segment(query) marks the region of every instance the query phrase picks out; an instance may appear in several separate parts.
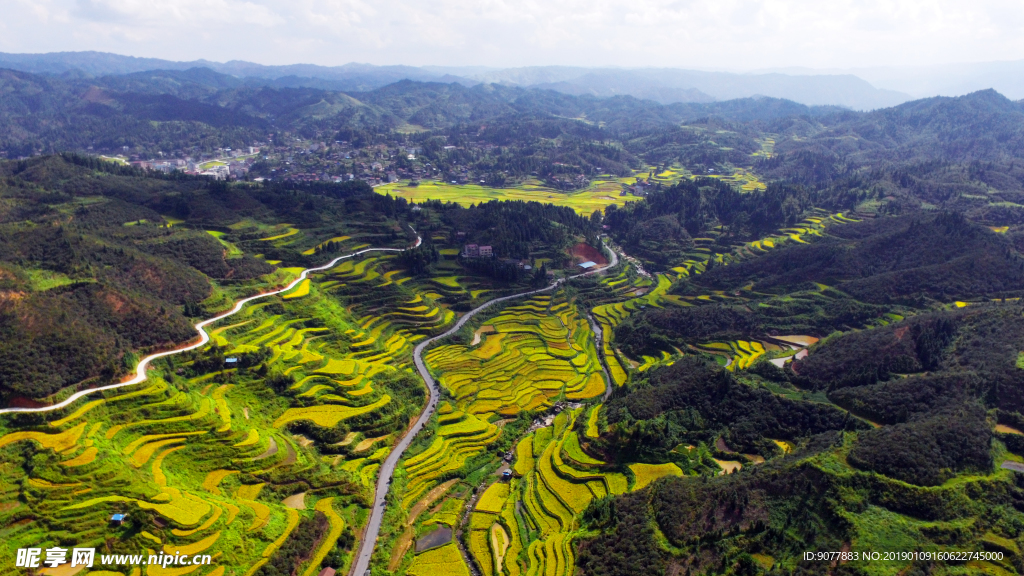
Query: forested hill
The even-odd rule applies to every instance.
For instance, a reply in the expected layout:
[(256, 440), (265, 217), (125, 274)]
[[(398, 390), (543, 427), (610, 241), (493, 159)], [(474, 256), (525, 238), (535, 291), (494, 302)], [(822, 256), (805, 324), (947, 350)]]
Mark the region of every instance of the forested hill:
[[(813, 108), (777, 99), (749, 99), (704, 105), (692, 104), (663, 105), (630, 97), (600, 98), (568, 95), (552, 91), (484, 85), (468, 88), (460, 84), (423, 83), (406, 80), (371, 91), (346, 93), (314, 88), (277, 88), (252, 79), (245, 81), (206, 69), (178, 71), (155, 71), (82, 79), (47, 76), (0, 69), (0, 87), (5, 95), (0, 104), (0, 120), (6, 128), (0, 147), (9, 156), (25, 155), (37, 151), (83, 150), (91, 146), (98, 151), (112, 151), (124, 145), (174, 149), (195, 146), (240, 145), (279, 130), (295, 130), (307, 134), (356, 129), (386, 130), (410, 125), (433, 129), (513, 115), (580, 118), (626, 130), (642, 126), (663, 126), (709, 115), (748, 121), (795, 115), (820, 115), (831, 109)], [(171, 124), (146, 128), (150, 122)]]
[[(466, 166), (494, 184), (561, 173), (591, 177), (602, 173), (623, 176), (646, 166), (683, 168), (694, 175), (727, 175), (740, 166), (765, 182), (780, 182), (835, 196), (852, 193), (876, 197), (888, 212), (934, 206), (968, 212), (976, 219), (1000, 225), (1018, 217), (1008, 207), (1022, 200), (1024, 175), (1024, 106), (989, 90), (957, 98), (932, 98), (865, 113), (830, 107), (809, 107), (785, 100), (752, 98), (720, 102), (664, 105), (627, 96), (604, 98), (569, 95), (553, 91), (483, 84), (472, 87), (405, 80), (367, 92), (341, 92), (315, 88), (282, 88), (201, 69), (177, 71), (151, 71), (94, 78), (46, 76), (0, 69), (0, 156), (15, 157), (70, 150), (94, 153), (130, 153), (146, 157), (198, 157), (223, 147), (242, 148), (278, 135), (276, 142), (346, 140), (359, 147), (384, 142), (424, 148), (435, 165)], [(440, 154), (443, 146), (454, 146), (447, 159)]]
[[(205, 306), (222, 307), (225, 286), (244, 293), (287, 280), (267, 259), (304, 267), (324, 260), (328, 254), (303, 255), (301, 249), (280, 248), (259, 240), (271, 226), (283, 221), (302, 228), (331, 230), (350, 219), (362, 224), (346, 226), (348, 235), (369, 234), (376, 245), (406, 245), (407, 236), (393, 234), (385, 216), (398, 217), (408, 205), (374, 193), (362, 182), (314, 187), (252, 186), (235, 189), (205, 178), (164, 178), (92, 159), (67, 155), (0, 163), (0, 332), (0, 401), (5, 404), (13, 397), (41, 398), (69, 385), (92, 386), (117, 380), (135, 365), (137, 351), (168, 347), (194, 338), (191, 319), (210, 315)], [(241, 221), (242, 227), (227, 228)]]
[[(924, 549), (971, 546), (994, 550), (1018, 549), (1024, 487), (1016, 467), (1024, 451), (1024, 388), (1022, 379), (1024, 264), (1012, 233), (973, 223), (960, 212), (927, 211), (858, 220), (832, 219), (822, 237), (765, 250), (763, 240), (745, 243), (702, 271), (687, 265), (669, 291), (676, 305), (640, 306), (614, 328), (618, 358), (642, 359), (648, 369), (634, 373), (597, 414), (601, 434), (588, 427), (587, 454), (605, 461), (677, 465), (685, 476), (660, 480), (641, 492), (593, 502), (582, 516), (588, 533), (577, 549), (578, 565), (587, 576), (627, 576), (642, 565), (648, 574), (876, 574), (861, 564), (830, 572), (803, 556), (804, 550), (849, 547), (860, 552), (895, 541)], [(708, 185), (667, 190), (660, 201), (613, 214), (614, 230), (633, 218), (638, 227), (680, 225), (692, 209), (706, 205), (712, 215), (721, 192)], [(909, 559), (897, 562), (903, 574), (956, 574), (945, 562)], [(1004, 552), (1007, 562), (975, 564), (980, 573), (1021, 573), (1019, 556)], [(701, 233), (728, 241), (725, 228), (704, 226)], [(689, 478), (712, 460), (721, 473)], [(642, 238), (635, 250), (656, 262), (658, 256), (640, 252), (654, 235)], [(796, 235), (808, 232), (802, 223), (783, 229)], [(703, 238), (698, 248), (722, 249)], [(634, 242), (627, 227), (621, 240)]]
[[(806, 149), (823, 148), (842, 154), (857, 165), (863, 166), (883, 162), (897, 163), (901, 162), (937, 160), (962, 161), (995, 161), (1021, 157), (1024, 152), (1024, 102), (1013, 102), (992, 89), (960, 97), (937, 97), (906, 103), (895, 107), (862, 114), (843, 114), (823, 122), (826, 128), (805, 145)], [(802, 148), (795, 143), (790, 145), (794, 151)]]

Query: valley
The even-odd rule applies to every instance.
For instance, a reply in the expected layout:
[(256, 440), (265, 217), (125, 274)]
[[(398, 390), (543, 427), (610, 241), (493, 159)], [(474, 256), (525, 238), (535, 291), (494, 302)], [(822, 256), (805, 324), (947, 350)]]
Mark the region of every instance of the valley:
[[(209, 566), (108, 565), (41, 574), (116, 576), (247, 576), (382, 575), (589, 576), (734, 574), (939, 575), (1023, 573), (1024, 395), (1022, 388), (1024, 245), (1018, 139), (1024, 128), (1020, 104), (990, 93), (913, 102), (882, 112), (829, 111), (769, 99), (669, 106), (623, 98), (614, 101), (499, 87), (488, 89), (408, 82), (359, 95), (236, 87), (230, 94), (193, 80), (174, 97), (207, 115), (193, 121), (237, 147), (268, 135), (269, 110), (300, 109), (333, 99), (338, 116), (278, 115), (275, 143), (290, 137), (305, 153), (268, 148), (247, 174), (224, 180), (110, 162), (75, 151), (0, 162), (0, 555), (27, 548), (86, 547), (105, 555), (209, 554)], [(889, 547), (929, 552), (984, 551), (986, 556), (958, 564), (917, 559), (828, 565), (804, 557), (805, 550), (873, 551)], [(148, 109), (107, 80), (102, 89), (120, 94), (114, 113), (140, 120)], [(78, 80), (54, 80), (45, 97), (61, 100)], [(362, 162), (367, 179), (340, 177)], [(987, 121), (999, 137), (979, 139)], [(370, 181), (398, 169), (392, 183)]]

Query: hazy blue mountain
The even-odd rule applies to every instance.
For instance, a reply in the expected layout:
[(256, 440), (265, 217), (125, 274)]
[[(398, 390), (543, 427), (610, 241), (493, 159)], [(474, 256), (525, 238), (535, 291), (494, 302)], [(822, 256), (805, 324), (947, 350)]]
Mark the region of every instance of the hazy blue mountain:
[(269, 66), (241, 61), (221, 63), (202, 60), (183, 62), (149, 58), (139, 58), (99, 52), (62, 52), (42, 54), (18, 54), (0, 53), (0, 67), (39, 74), (69, 74), (82, 73), (93, 76), (123, 75), (157, 70), (166, 71), (183, 71), (196, 68), (204, 68), (239, 78), (253, 78), (271, 80), (279, 87), (315, 87), (323, 89), (363, 91), (372, 90), (405, 79), (424, 81), (461, 81), (473, 84), (478, 82), (464, 80), (441, 70), (434, 71), (408, 66), (378, 66), (354, 63), (332, 67), (304, 64)]
[(759, 71), (757, 73), (771, 72), (792, 75), (851, 74), (864, 79), (879, 88), (904, 92), (916, 98), (939, 96), (959, 96), (991, 88), (1014, 100), (1024, 99), (1024, 60), (1012, 61), (972, 63), (962, 63), (922, 66), (869, 67), (842, 69), (815, 69), (798, 67), (782, 68)]
[(529, 67), (496, 71), (474, 76), (476, 80), (532, 87), (543, 87), (575, 94), (590, 94), (603, 97), (624, 94), (651, 99), (663, 103), (727, 100), (757, 96), (765, 96), (788, 99), (807, 105), (837, 105), (864, 110), (892, 106), (910, 100), (908, 95), (888, 90), (880, 90), (860, 78), (849, 74), (841, 75), (742, 74), (672, 69), (594, 69), (570, 67)]
[(889, 107), (911, 99), (905, 93), (879, 89), (859, 77), (849, 74), (742, 74), (674, 69), (634, 69), (559, 67), (535, 67), (504, 69), (489, 69), (481, 67), (437, 67), (381, 66), (353, 63), (333, 67), (304, 64), (269, 66), (241, 61), (221, 63), (202, 60), (183, 62), (92, 52), (66, 52), (43, 54), (0, 54), (0, 67), (39, 74), (62, 75), (68, 77), (126, 75), (154, 71), (184, 71), (196, 68), (205, 68), (248, 81), (263, 80), (250, 85), (270, 86), (280, 88), (317, 88), (327, 90), (367, 92), (403, 80), (450, 83), (455, 82), (469, 86), (481, 83), (498, 83), (515, 86), (545, 88), (568, 94), (604, 97), (626, 95), (667, 104), (682, 102), (707, 102), (761, 96), (787, 99), (807, 105), (837, 105), (860, 110)]

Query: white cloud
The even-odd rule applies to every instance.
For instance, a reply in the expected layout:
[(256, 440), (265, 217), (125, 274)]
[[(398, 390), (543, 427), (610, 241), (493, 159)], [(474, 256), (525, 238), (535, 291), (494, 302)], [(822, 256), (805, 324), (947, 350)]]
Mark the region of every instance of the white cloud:
[(0, 0), (5, 5), (0, 50), (18, 52), (96, 50), (179, 60), (203, 58), (218, 60), (240, 59), (272, 64), (304, 62), (333, 65), (354, 61), (377, 63), (514, 66), (547, 64), (692, 67), (742, 69), (784, 66), (838, 67), (1024, 59), (1024, 3), (1008, 0), (834, 0), (829, 2), (797, 0), (271, 0)]

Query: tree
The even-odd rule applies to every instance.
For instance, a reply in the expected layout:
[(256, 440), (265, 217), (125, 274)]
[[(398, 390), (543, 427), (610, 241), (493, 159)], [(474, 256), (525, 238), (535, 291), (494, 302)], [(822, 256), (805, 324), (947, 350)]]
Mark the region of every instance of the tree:
[(535, 269), (535, 270), (531, 284), (538, 287), (546, 285), (547, 281), (547, 277), (548, 273), (546, 268), (546, 264), (544, 264), (539, 268)]

